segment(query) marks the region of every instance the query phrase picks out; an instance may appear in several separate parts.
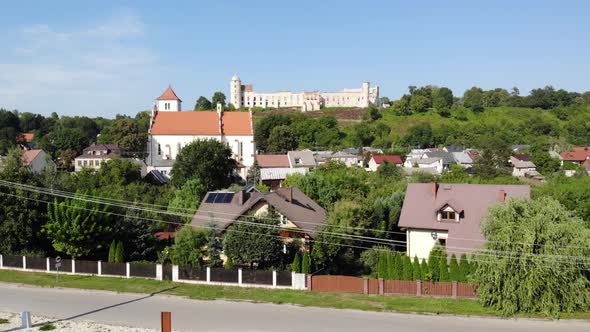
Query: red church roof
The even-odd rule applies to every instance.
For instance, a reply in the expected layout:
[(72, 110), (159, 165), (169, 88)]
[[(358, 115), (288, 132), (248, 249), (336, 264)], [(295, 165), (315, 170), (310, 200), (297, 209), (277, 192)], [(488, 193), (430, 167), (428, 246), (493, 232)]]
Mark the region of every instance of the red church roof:
[(156, 99), (159, 100), (176, 100), (181, 101), (180, 99), (175, 93), (172, 89), (170, 85), (161, 96)]
[[(219, 120), (219, 116), (217, 112), (205, 111), (185, 111), (181, 112), (158, 112), (155, 117), (149, 133), (153, 135), (220, 135)], [(224, 135), (233, 136), (248, 136), (253, 135), (253, 130), (251, 123), (250, 114), (247, 112), (223, 112), (221, 119), (221, 129)]]

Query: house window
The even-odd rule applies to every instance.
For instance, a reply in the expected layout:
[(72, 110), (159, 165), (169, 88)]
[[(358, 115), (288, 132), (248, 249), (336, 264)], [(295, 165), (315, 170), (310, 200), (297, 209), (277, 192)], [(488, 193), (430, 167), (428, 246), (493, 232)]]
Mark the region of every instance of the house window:
[(280, 215), (279, 219), (280, 221), (280, 225), (287, 225), (287, 219), (284, 215)]
[(89, 160), (89, 166), (94, 166), (94, 160)]
[(238, 142), (238, 155), (241, 157), (243, 157), (243, 142), (239, 141), (241, 142)]
[(302, 163), (301, 158), (295, 158), (295, 164), (301, 164)]
[(87, 160), (84, 160), (84, 161), (83, 165), (86, 166), (88, 165)]
[(453, 211), (442, 211), (441, 214), (441, 219), (444, 220), (451, 220), (455, 221), (456, 219), (456, 213)]
[(439, 241), (438, 239), (439, 243), (442, 247), (446, 247), (446, 239), (439, 239)]
[(79, 165), (77, 166), (82, 166), (82, 161), (80, 160), (78, 160), (77, 164)]

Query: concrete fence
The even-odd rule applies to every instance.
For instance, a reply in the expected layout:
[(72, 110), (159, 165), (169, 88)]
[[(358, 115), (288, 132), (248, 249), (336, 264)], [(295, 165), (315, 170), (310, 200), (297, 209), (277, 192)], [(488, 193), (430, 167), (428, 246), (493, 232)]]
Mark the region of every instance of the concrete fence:
[(406, 281), (402, 280), (390, 280), (332, 275), (321, 275), (315, 276), (307, 275), (307, 289), (311, 291), (332, 292), (341, 292), (374, 295), (401, 295), (428, 296), (475, 298), (476, 294), (477, 285), (457, 282)]
[(94, 261), (67, 259), (63, 259), (58, 263), (55, 258), (46, 258), (5, 255), (0, 255), (0, 269), (9, 269), (32, 272), (61, 273), (68, 274), (104, 276), (126, 278), (137, 277), (186, 283), (251, 287), (257, 287), (306, 290), (306, 274), (278, 271), (244, 270), (240, 269), (227, 270), (223, 268), (205, 268), (199, 269), (174, 265), (166, 267), (161, 264), (127, 263), (114, 263), (99, 261)]

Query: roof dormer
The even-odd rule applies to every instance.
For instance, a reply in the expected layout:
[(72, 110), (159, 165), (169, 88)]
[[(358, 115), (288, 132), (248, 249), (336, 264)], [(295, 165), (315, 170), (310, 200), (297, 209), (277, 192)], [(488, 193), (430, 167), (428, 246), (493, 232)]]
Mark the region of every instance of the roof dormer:
[(437, 221), (442, 222), (459, 222), (464, 216), (463, 209), (459, 207), (459, 205), (455, 202), (444, 202), (436, 211), (436, 215)]

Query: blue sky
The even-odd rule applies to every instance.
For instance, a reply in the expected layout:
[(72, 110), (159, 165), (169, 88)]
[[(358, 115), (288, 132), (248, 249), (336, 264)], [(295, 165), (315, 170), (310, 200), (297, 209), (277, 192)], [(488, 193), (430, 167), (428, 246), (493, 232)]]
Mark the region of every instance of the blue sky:
[(190, 109), (201, 94), (210, 97), (216, 89), (228, 94), (229, 78), (238, 72), (244, 84), (253, 84), (256, 90), (263, 91), (316, 89), (327, 91), (358, 87), (365, 79), (381, 87), (381, 95), (397, 99), (407, 90), (407, 86), (431, 84), (450, 87), (457, 96), (472, 85), (488, 88), (518, 86), (522, 93), (547, 85), (578, 91), (590, 90), (590, 1), (354, 1), (218, 1), (24, 1), (3, 3), (0, 13), (0, 38), (3, 42), (0, 54), (0, 106), (29, 112), (112, 117), (117, 113), (132, 114), (151, 107), (153, 101), (170, 83), (184, 102), (183, 108)]

